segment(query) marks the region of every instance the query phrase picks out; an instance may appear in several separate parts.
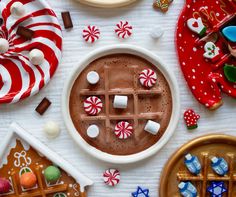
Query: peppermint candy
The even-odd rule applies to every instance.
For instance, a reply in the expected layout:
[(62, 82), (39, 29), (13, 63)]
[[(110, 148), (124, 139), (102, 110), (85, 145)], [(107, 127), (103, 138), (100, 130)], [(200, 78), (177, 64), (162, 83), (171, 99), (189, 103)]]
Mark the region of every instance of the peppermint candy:
[(133, 131), (133, 126), (129, 123), (124, 121), (120, 121), (122, 122), (117, 123), (115, 127), (115, 131), (114, 131), (116, 136), (120, 139), (126, 139), (132, 135)]
[(90, 96), (92, 97), (88, 97), (84, 102), (84, 106), (85, 112), (89, 115), (96, 115), (100, 113), (102, 109), (103, 105), (101, 99), (95, 96)]
[(103, 179), (105, 184), (109, 186), (112, 186), (113, 187), (119, 183), (120, 179), (120, 172), (116, 169), (109, 169), (105, 171), (103, 175)]
[(130, 37), (132, 35), (132, 31), (133, 29), (131, 25), (128, 25), (130, 24), (126, 21), (121, 21), (116, 25), (115, 32), (118, 36), (119, 38), (123, 38), (124, 39)]
[(83, 38), (84, 38), (86, 42), (93, 43), (99, 39), (100, 35), (100, 31), (98, 27), (96, 26), (90, 26), (90, 25), (86, 27), (87, 28), (83, 30)]
[(142, 85), (143, 86), (149, 88), (153, 87), (156, 84), (157, 80), (157, 75), (153, 70), (149, 69), (146, 69), (142, 71), (139, 76), (139, 80)]

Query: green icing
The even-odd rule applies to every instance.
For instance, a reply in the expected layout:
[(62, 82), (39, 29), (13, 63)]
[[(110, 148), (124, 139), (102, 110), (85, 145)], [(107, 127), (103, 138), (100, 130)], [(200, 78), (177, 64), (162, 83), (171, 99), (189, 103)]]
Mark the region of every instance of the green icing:
[(45, 179), (49, 182), (55, 182), (60, 178), (61, 174), (61, 173), (58, 167), (52, 166), (47, 167), (44, 171), (44, 173)]
[(32, 171), (28, 168), (26, 167), (22, 169), (20, 175), (24, 175), (22, 174), (30, 172)]
[(63, 193), (58, 193), (53, 196), (54, 197), (67, 197), (67, 195)]
[(197, 123), (196, 125), (186, 127), (188, 128), (188, 130), (192, 130), (198, 128), (198, 127)]
[(202, 36), (206, 33), (207, 29), (205, 26), (200, 33), (199, 35)]
[(224, 72), (225, 76), (227, 79), (229, 81), (233, 83), (236, 83), (236, 66), (232, 65), (225, 64), (224, 68)]

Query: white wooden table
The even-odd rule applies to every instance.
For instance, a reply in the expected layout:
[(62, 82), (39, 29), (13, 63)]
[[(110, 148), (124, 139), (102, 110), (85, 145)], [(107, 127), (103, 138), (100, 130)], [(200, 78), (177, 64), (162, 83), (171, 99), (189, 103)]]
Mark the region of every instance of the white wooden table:
[[(215, 112), (210, 112), (197, 102), (192, 96), (186, 85), (179, 67), (175, 50), (174, 38), (175, 26), (179, 14), (184, 3), (183, 0), (177, 0), (173, 2), (168, 13), (164, 14), (157, 12), (152, 9), (152, 0), (139, 0), (136, 4), (123, 8), (106, 10), (88, 7), (80, 4), (72, 0), (49, 0), (52, 6), (59, 17), (61, 25), (60, 11), (70, 10), (74, 24), (74, 28), (70, 31), (63, 31), (64, 39), (64, 47), (63, 58), (59, 68), (50, 84), (37, 95), (20, 103), (6, 106), (0, 106), (0, 139), (2, 140), (8, 131), (8, 126), (12, 121), (16, 121), (50, 147), (57, 152), (92, 179), (95, 183), (94, 186), (90, 187), (88, 193), (88, 197), (124, 197), (131, 196), (131, 192), (135, 191), (138, 185), (149, 188), (151, 197), (158, 197), (157, 191), (161, 172), (164, 165), (171, 154), (182, 144), (195, 137), (210, 133), (226, 133), (236, 135), (236, 100), (226, 97), (224, 99), (225, 105)], [(150, 50), (159, 56), (166, 62), (166, 66), (176, 74), (181, 92), (181, 103), (182, 113), (186, 108), (193, 107), (201, 116), (198, 129), (190, 132), (186, 130), (182, 117), (174, 135), (170, 141), (161, 151), (151, 158), (138, 164), (125, 166), (117, 165), (110, 165), (99, 161), (90, 157), (77, 147), (68, 134), (63, 123), (61, 115), (61, 94), (63, 87), (63, 83), (67, 76), (80, 59), (93, 49), (111, 44), (121, 43), (140, 45)], [(121, 20), (128, 20), (134, 26), (134, 34), (131, 39), (124, 41), (118, 40), (114, 34), (114, 25)], [(104, 170), (109, 167), (115, 167), (120, 169), (122, 178), (121, 183), (115, 188), (109, 188), (104, 185), (101, 178)], [(89, 45), (84, 42), (82, 38), (81, 33), (84, 27), (89, 24), (93, 24), (99, 26), (101, 31), (101, 39), (94, 45)], [(47, 139), (42, 131), (42, 127), (47, 120), (54, 120), (60, 123), (62, 133), (59, 138), (52, 140)], [(52, 106), (43, 117), (39, 117), (34, 111), (36, 106), (45, 95), (52, 101)], [(155, 43), (149, 35), (150, 30), (156, 25), (160, 25), (166, 31), (163, 37)]]

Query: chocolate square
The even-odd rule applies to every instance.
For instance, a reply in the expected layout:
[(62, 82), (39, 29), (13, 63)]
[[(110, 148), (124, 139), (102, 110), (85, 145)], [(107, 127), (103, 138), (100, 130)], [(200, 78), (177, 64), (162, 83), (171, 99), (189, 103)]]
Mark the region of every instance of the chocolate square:
[(27, 40), (31, 40), (34, 34), (34, 31), (31, 30), (25, 27), (21, 26), (19, 26), (17, 30), (16, 34), (26, 39)]
[(41, 115), (43, 115), (49, 107), (51, 104), (51, 102), (45, 97), (40, 103), (35, 110), (37, 112)]

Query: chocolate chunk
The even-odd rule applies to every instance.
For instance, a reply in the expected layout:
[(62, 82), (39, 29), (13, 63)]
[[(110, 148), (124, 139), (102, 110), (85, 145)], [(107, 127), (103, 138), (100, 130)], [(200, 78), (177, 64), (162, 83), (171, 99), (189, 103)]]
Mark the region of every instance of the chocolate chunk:
[(26, 39), (27, 40), (31, 40), (34, 34), (34, 31), (31, 30), (25, 27), (21, 26), (19, 26), (17, 30), (16, 34)]
[(35, 110), (36, 111), (41, 115), (43, 115), (47, 109), (48, 109), (51, 104), (51, 102), (45, 97), (40, 103)]
[(70, 12), (62, 12), (61, 14), (63, 21), (65, 29), (73, 28), (73, 24), (71, 19)]

